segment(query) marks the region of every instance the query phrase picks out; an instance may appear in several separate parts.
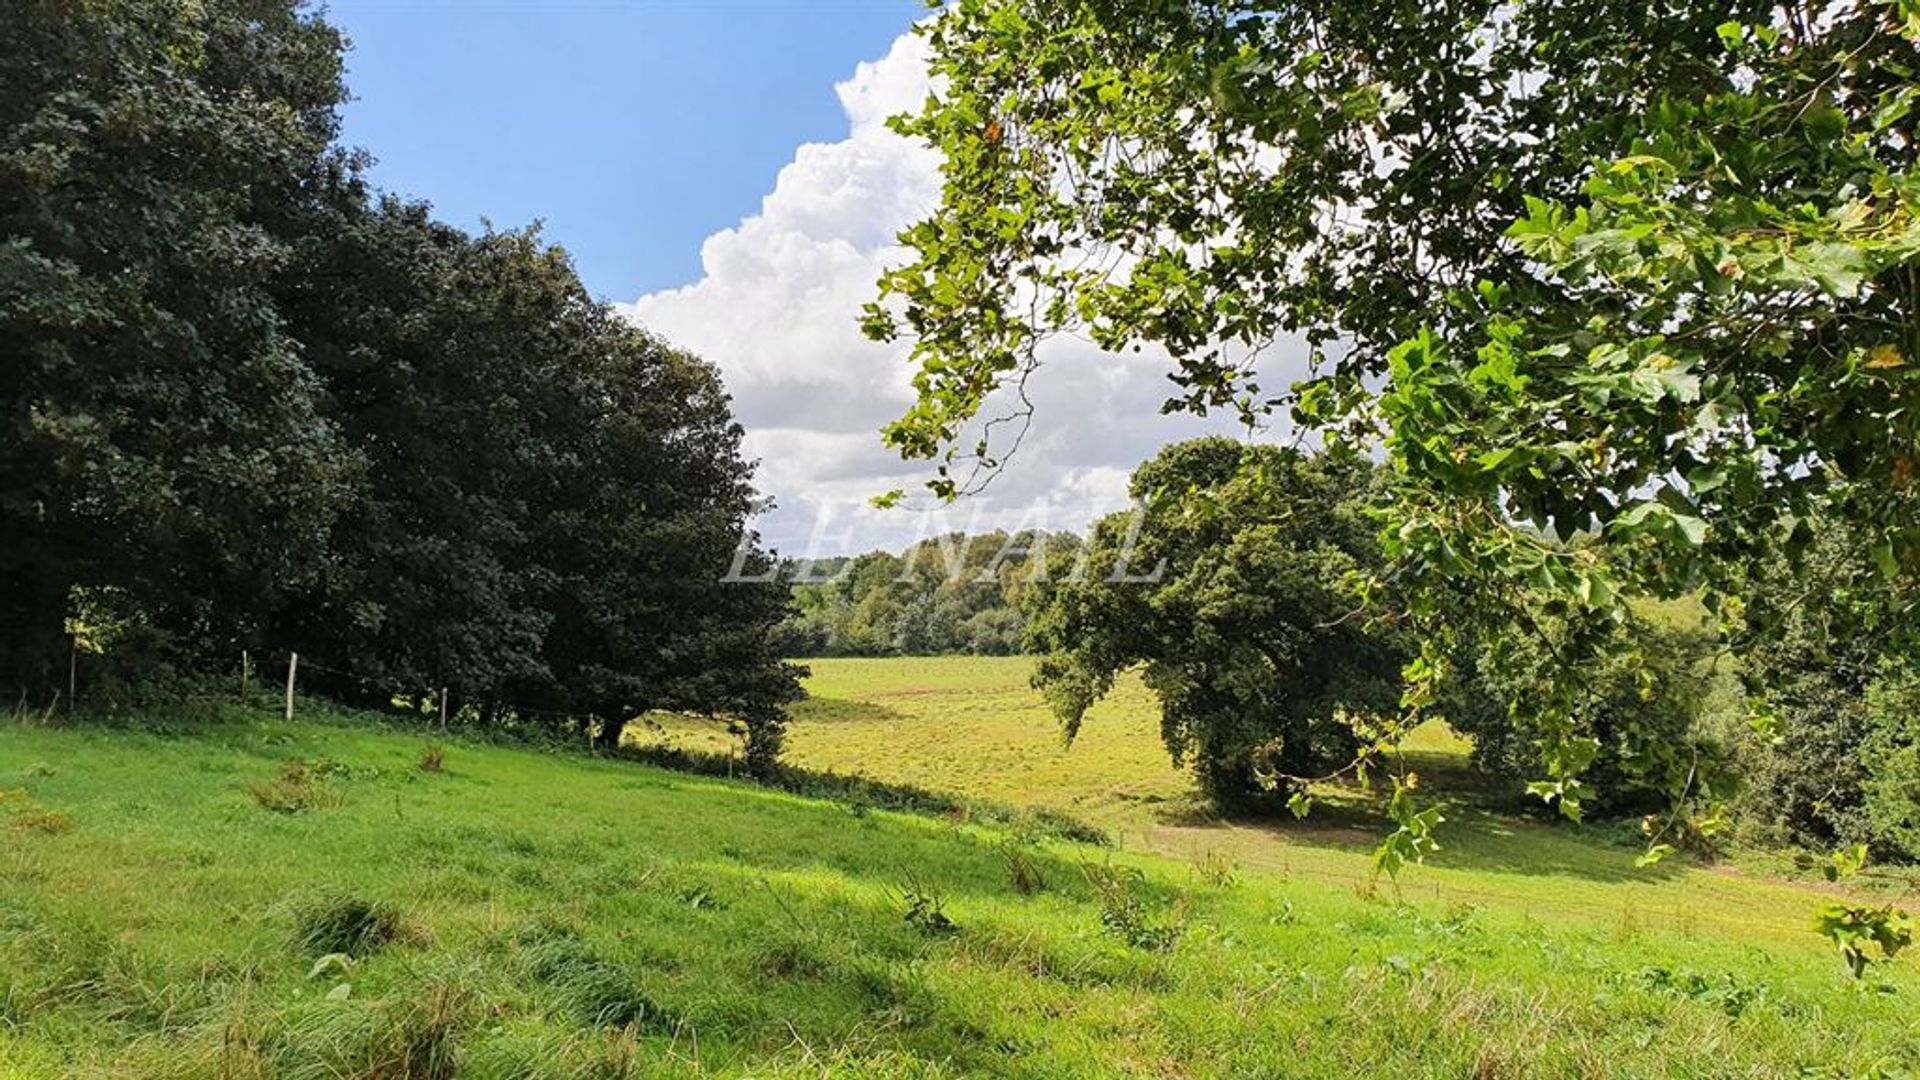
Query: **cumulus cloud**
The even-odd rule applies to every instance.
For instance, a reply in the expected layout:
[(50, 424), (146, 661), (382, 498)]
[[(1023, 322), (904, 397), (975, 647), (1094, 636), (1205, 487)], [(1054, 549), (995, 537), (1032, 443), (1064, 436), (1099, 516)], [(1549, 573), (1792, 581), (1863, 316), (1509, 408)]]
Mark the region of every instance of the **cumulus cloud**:
[(702, 278), (692, 284), (643, 296), (623, 309), (630, 318), (718, 364), (746, 429), (748, 453), (760, 460), (758, 484), (778, 505), (759, 522), (763, 535), (785, 555), (838, 554), (894, 546), (949, 530), (1007, 527), (1081, 528), (1093, 517), (1125, 505), (1127, 472), (1166, 442), (1206, 431), (1233, 430), (1224, 420), (1161, 417), (1157, 410), (1170, 389), (1165, 358), (1148, 353), (1112, 356), (1074, 339), (1047, 343), (1045, 363), (1027, 387), (1037, 415), (1032, 433), (1003, 473), (983, 494), (944, 508), (873, 510), (866, 500), (894, 487), (914, 490), (927, 474), (923, 464), (903, 462), (880, 444), (877, 429), (903, 412), (912, 398), (906, 345), (870, 343), (858, 331), (856, 319), (883, 269), (905, 258), (894, 236), (937, 206), (940, 162), (932, 151), (888, 131), (886, 117), (918, 107), (930, 89), (921, 40), (903, 34), (880, 60), (862, 63), (836, 90), (850, 126), (844, 140), (801, 146), (776, 178), (758, 213), (708, 238), (702, 248)]

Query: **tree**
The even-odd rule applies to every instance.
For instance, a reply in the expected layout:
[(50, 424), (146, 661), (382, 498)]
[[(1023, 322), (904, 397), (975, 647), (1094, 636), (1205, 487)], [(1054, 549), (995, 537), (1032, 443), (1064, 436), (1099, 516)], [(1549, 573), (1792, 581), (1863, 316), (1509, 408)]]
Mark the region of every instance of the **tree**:
[(1694, 0), (1651, 10), (1601, 1), (1508, 4), (1494, 0), (1430, 0), (1382, 5), (1250, 3), (1168, 4), (1137, 0), (1087, 0), (1062, 6), (1025, 0), (967, 0), (922, 25), (942, 89), (894, 126), (943, 153), (945, 186), (938, 211), (902, 234), (913, 258), (885, 274), (865, 326), (877, 338), (909, 333), (920, 369), (918, 402), (885, 436), (905, 456), (942, 459), (933, 487), (951, 493), (1000, 449), (955, 442), (992, 392), (1039, 366), (1036, 346), (1050, 335), (1081, 330), (1114, 352), (1152, 342), (1172, 354), (1175, 409), (1260, 411), (1275, 403), (1247, 380), (1251, 355), (1287, 333), (1304, 336), (1324, 374), (1296, 399), (1313, 417), (1342, 417), (1387, 369), (1387, 353), (1444, 314), (1448, 291), (1512, 271), (1519, 262), (1502, 235), (1532, 197), (1574, 197), (1596, 158), (1626, 144), (1650, 104), (1662, 96), (1728, 86), (1735, 66), (1718, 42), (1716, 24), (1766, 7)]
[(1034, 677), (1073, 738), (1088, 711), (1122, 671), (1144, 663), (1144, 680), (1161, 702), (1163, 739), (1175, 762), (1191, 762), (1205, 794), (1222, 805), (1240, 805), (1269, 792), (1289, 795), (1307, 778), (1351, 762), (1361, 732), (1396, 712), (1399, 670), (1411, 655), (1401, 633), (1376, 624), (1361, 582), (1380, 567), (1380, 548), (1367, 511), (1376, 478), (1365, 460), (1347, 452), (1311, 457), (1294, 450), (1209, 438), (1172, 445), (1134, 472), (1130, 493), (1142, 503), (1142, 517), (1114, 514), (1095, 525), (1083, 574), (1061, 566), (1030, 624), (1031, 639), (1045, 650)]
[(782, 631), (795, 655), (931, 655), (947, 653), (1006, 655), (1020, 651), (1024, 623), (1022, 598), (1043, 576), (1047, 563), (1060, 552), (1077, 549), (1077, 537), (1029, 530), (1013, 533), (998, 531), (974, 535), (955, 533), (914, 543), (899, 555), (874, 551), (856, 557), (822, 560), (792, 569), (797, 612)]
[(725, 580), (737, 560), (752, 574), (771, 560), (748, 527), (755, 499), (728, 399), (713, 368), (629, 325), (585, 292), (566, 254), (529, 230), (471, 235), (433, 220), (426, 206), (378, 196), (364, 180), (365, 156), (332, 148), (342, 98), (339, 35), (297, 0), (106, 0), (78, 5), (31, 0), (0, 31), (0, 494), (0, 676), (26, 687), (64, 684), (64, 640), (119, 635), (124, 655), (163, 637), (190, 660), (230, 662), (240, 646), (301, 651), (309, 688), (382, 709), (445, 690), (484, 721), (562, 728), (615, 745), (630, 718), (654, 708), (721, 713), (742, 723), (754, 770), (770, 768), (800, 671), (780, 661), (771, 634), (788, 607), (784, 588)]
[[(1737, 704), (1738, 681), (1714, 664), (1721, 658), (1712, 643), (1712, 626), (1682, 604), (1679, 611), (1637, 610), (1615, 627), (1605, 652), (1611, 662), (1592, 671), (1572, 707), (1572, 721), (1590, 758), (1580, 773), (1591, 794), (1581, 805), (1600, 813), (1647, 812), (1691, 804), (1699, 813), (1665, 825), (1687, 824), (1688, 832), (1661, 839), (1700, 840), (1699, 830), (1718, 830), (1725, 806), (1738, 790), (1738, 777), (1722, 714), (1730, 689)], [(1532, 633), (1466, 637), (1434, 708), (1452, 728), (1472, 739), (1474, 764), (1493, 775), (1511, 781), (1530, 781), (1539, 774), (1541, 742), (1551, 734), (1538, 714), (1512, 705), (1548, 697), (1546, 685), (1562, 677), (1555, 658), (1571, 636), (1566, 621), (1540, 611), (1528, 614)]]
[(325, 416), (362, 458), (345, 509), (327, 538), (328, 556), (316, 581), (277, 608), (270, 638), (348, 676), (316, 669), (309, 685), (361, 704), (385, 708), (396, 691), (420, 695), (448, 687), (463, 702), (497, 697), (506, 685), (544, 678), (546, 547), (534, 493), (556, 492), (589, 429), (580, 405), (594, 384), (592, 308), (576, 304), (577, 282), (564, 262), (542, 251), (532, 235), (493, 234), (478, 239), (432, 220), (425, 206), (372, 197), (357, 175), (345, 173), (308, 222), (303, 259), (278, 282), (282, 303), (326, 389)]
[(599, 746), (617, 747), (627, 722), (655, 708), (723, 714), (742, 720), (761, 765), (777, 751), (781, 706), (798, 695), (798, 670), (781, 662), (770, 635), (786, 612), (786, 592), (776, 584), (726, 580), (739, 547), (752, 570), (765, 561), (747, 527), (756, 501), (726, 394), (713, 367), (630, 326), (587, 295), (563, 250), (545, 246), (533, 230), (469, 235), (432, 221), (425, 207), (387, 199), (369, 205), (364, 187), (348, 175), (328, 212), (314, 217), (310, 258), (283, 289), (329, 389), (328, 412), (366, 463), (330, 544), (326, 573), (315, 589), (279, 609), (273, 638), (347, 675), (319, 671), (313, 685), (371, 706), (447, 688), (456, 702), (531, 727), (586, 727)]
[[(933, 490), (958, 496), (1001, 463), (1006, 448), (971, 437), (992, 393), (1031, 374), (1048, 335), (1079, 330), (1111, 350), (1154, 344), (1171, 354), (1175, 409), (1275, 409), (1331, 440), (1384, 440), (1392, 477), (1387, 557), (1428, 648), (1408, 687), (1411, 709), (1430, 701), (1455, 631), (1503, 632), (1523, 609), (1545, 603), (1570, 631), (1552, 679), (1525, 707), (1543, 717), (1543, 794), (1577, 815), (1585, 739), (1573, 706), (1612, 662), (1634, 597), (1737, 596), (1744, 567), (1777, 547), (1803, 548), (1814, 513), (1861, 527), (1860, 561), (1883, 575), (1864, 603), (1910, 626), (1920, 561), (1912, 448), (1920, 443), (1916, 293), (1914, 46), (1920, 19), (1906, 0), (1790, 7), (1690, 0), (1664, 5), (1436, 0), (1369, 6), (971, 0), (948, 7), (925, 27), (941, 89), (897, 128), (938, 148), (947, 160), (941, 207), (903, 235), (912, 257), (885, 275), (864, 323), (870, 335), (913, 337), (919, 400), (885, 435), (907, 457), (937, 459)], [(1249, 382), (1251, 358), (1287, 333), (1309, 343), (1314, 372), (1279, 396)]]
[[(787, 588), (777, 581), (761, 581), (772, 565), (749, 527), (758, 502), (727, 395), (713, 366), (627, 325), (595, 304), (592, 347), (602, 350), (589, 402), (588, 437), (559, 480), (553, 511), (538, 527), (549, 586), (543, 608), (554, 613), (544, 652), (552, 706), (593, 716), (600, 745), (617, 746), (626, 722), (653, 709), (721, 715), (738, 721), (746, 738), (749, 769), (760, 774), (771, 768), (781, 743), (784, 705), (799, 697), (802, 668), (783, 662), (775, 630), (791, 608)], [(727, 579), (738, 555), (742, 580)]]
[(188, 3), (169, 0), (110, 0), (82, 5), (29, 0), (12, 6), (0, 30), (0, 480), (0, 678), (19, 688), (51, 686), (66, 657), (63, 627), (77, 588), (197, 643), (233, 642), (244, 632), (237, 603), (310, 578), (355, 461), (319, 408), (321, 387), (267, 285), (295, 255), (287, 220), (315, 179), (338, 164), (330, 149), (343, 93), (336, 31), (284, 2)]
[(1747, 652), (1749, 679), (1762, 706), (1743, 763), (1752, 790), (1743, 805), (1749, 817), (1775, 838), (1822, 846), (1866, 845), (1886, 857), (1920, 857), (1920, 785), (1916, 785), (1915, 674), (1920, 665), (1897, 643), (1908, 628), (1879, 618), (1874, 606), (1856, 602), (1882, 587), (1878, 570), (1859, 564), (1860, 533), (1839, 523), (1820, 521), (1809, 549), (1797, 560), (1782, 554), (1754, 566), (1742, 599), (1757, 631)]

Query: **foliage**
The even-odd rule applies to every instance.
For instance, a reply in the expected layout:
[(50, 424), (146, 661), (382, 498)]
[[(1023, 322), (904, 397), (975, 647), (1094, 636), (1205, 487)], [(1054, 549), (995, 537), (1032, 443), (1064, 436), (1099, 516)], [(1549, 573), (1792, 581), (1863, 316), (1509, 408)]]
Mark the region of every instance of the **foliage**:
[(1262, 410), (1269, 401), (1245, 381), (1253, 353), (1287, 334), (1299, 334), (1328, 369), (1299, 402), (1315, 418), (1341, 412), (1387, 369), (1387, 353), (1438, 313), (1447, 291), (1510, 268), (1502, 233), (1526, 208), (1525, 198), (1575, 195), (1594, 156), (1622, 140), (1656, 95), (1724, 83), (1728, 63), (1713, 27), (1730, 15), (1727, 3), (1682, 2), (1657, 16), (1605, 3), (1503, 5), (1491, 0), (1275, 9), (1252, 3), (1172, 5), (1133, 0), (1055, 5), (1028, 0), (968, 0), (922, 25), (938, 87), (920, 112), (895, 120), (898, 130), (932, 144), (946, 159), (941, 207), (903, 235), (911, 258), (885, 275), (865, 323), (873, 336), (912, 335), (921, 398), (886, 434), (909, 457), (942, 457), (937, 490), (958, 490), (982, 449), (956, 439), (993, 391), (1037, 365), (1036, 345), (1051, 334), (1081, 329), (1112, 352), (1151, 342), (1169, 352), (1178, 393), (1170, 408)]
[(1852, 552), (1860, 533), (1822, 520), (1807, 553), (1797, 561), (1778, 556), (1754, 567), (1742, 599), (1758, 630), (1748, 648), (1749, 684), (1757, 705), (1752, 732), (1742, 752), (1741, 767), (1752, 788), (1739, 809), (1767, 837), (1813, 847), (1868, 845), (1886, 859), (1920, 856), (1920, 787), (1913, 780), (1920, 735), (1912, 720), (1918, 708), (1914, 659), (1901, 648), (1902, 622), (1880, 618), (1855, 598), (1876, 591), (1879, 572), (1856, 565)]
[(1032, 623), (1033, 640), (1045, 650), (1034, 678), (1073, 739), (1091, 705), (1110, 690), (1118, 673), (1144, 663), (1144, 680), (1161, 701), (1163, 740), (1176, 762), (1191, 761), (1208, 797), (1231, 805), (1277, 789), (1290, 793), (1309, 777), (1349, 762), (1359, 743), (1355, 726), (1379, 725), (1397, 712), (1397, 675), (1409, 652), (1396, 633), (1378, 626), (1356, 579), (1379, 568), (1379, 549), (1366, 514), (1373, 474), (1363, 459), (1341, 453), (1311, 457), (1294, 451), (1212, 438), (1173, 445), (1136, 470), (1130, 487), (1143, 516), (1113, 515), (1094, 526), (1084, 576), (1050, 585)]
[(471, 235), (433, 220), (427, 207), (373, 192), (363, 156), (334, 147), (343, 90), (340, 35), (298, 0), (30, 2), (0, 32), (0, 352), (0, 589), (14, 606), (0, 633), (0, 681), (34, 699), (66, 685), (68, 650), (87, 649), (88, 702), (123, 707), (138, 702), (120, 684), (297, 651), (309, 686), (372, 708), (448, 695), (463, 722), (586, 734), (614, 746), (630, 718), (667, 707), (730, 717), (749, 731), (750, 767), (764, 772), (779, 750), (782, 709), (799, 691), (772, 635), (789, 602), (782, 587), (752, 582), (772, 563), (748, 525), (758, 503), (727, 396), (713, 367), (630, 325), (584, 290), (566, 254), (527, 230)]
[[(918, 400), (885, 436), (904, 456), (937, 461), (930, 488), (949, 498), (972, 490), (1006, 458), (990, 402), (1034, 373), (1050, 335), (1082, 332), (1110, 351), (1154, 345), (1170, 356), (1175, 409), (1234, 409), (1252, 418), (1276, 406), (1331, 441), (1384, 437), (1392, 482), (1385, 551), (1426, 653), (1410, 674), (1409, 706), (1430, 701), (1455, 633), (1524, 634), (1516, 613), (1544, 605), (1566, 628), (1547, 693), (1521, 703), (1545, 729), (1548, 794), (1578, 815), (1586, 744), (1578, 702), (1623, 659), (1621, 628), (1637, 598), (1701, 594), (1721, 608), (1739, 595), (1748, 565), (1805, 548), (1817, 513), (1859, 531), (1847, 560), (1875, 576), (1854, 601), (1889, 625), (1911, 626), (1920, 547), (1914, 508), (1916, 265), (1913, 80), (1920, 23), (1906, 0), (1801, 7), (1685, 0), (1651, 12), (1635, 5), (1441, 0), (1375, 7), (967, 0), (924, 24), (937, 91), (895, 126), (944, 155), (942, 204), (902, 236), (910, 255), (884, 276), (864, 326), (875, 338), (912, 337)], [(1309, 347), (1310, 377), (1278, 396), (1249, 382), (1259, 352), (1293, 335)]]
[(80, 5), (33, 0), (13, 7), (0, 33), (0, 481), (0, 589), (10, 608), (0, 632), (0, 677), (16, 692), (64, 683), (69, 596), (76, 587), (118, 591), (168, 625), (191, 624), (224, 646), (247, 628), (244, 616), (223, 598), (272, 595), (310, 579), (357, 457), (321, 411), (323, 390), (269, 285), (298, 254), (297, 208), (326, 173), (345, 164), (330, 149), (342, 95), (339, 35), (328, 25), (274, 0), (211, 5), (170, 0), (124, 0)]
[(1396, 828), (1386, 836), (1374, 854), (1375, 871), (1397, 881), (1401, 870), (1408, 865), (1420, 863), (1440, 846), (1433, 836), (1434, 830), (1446, 820), (1438, 806), (1419, 808), (1413, 793), (1418, 788), (1418, 773), (1409, 773), (1402, 777), (1395, 777), (1386, 812)]
[(1710, 668), (1714, 645), (1710, 631), (1700, 625), (1675, 624), (1654, 614), (1633, 613), (1607, 633), (1604, 664), (1594, 666), (1571, 710), (1570, 723), (1583, 737), (1563, 789), (1535, 779), (1561, 765), (1547, 757), (1560, 748), (1556, 731), (1524, 704), (1547, 697), (1560, 674), (1557, 651), (1569, 647), (1566, 621), (1543, 612), (1530, 612), (1531, 633), (1467, 638), (1434, 707), (1454, 729), (1472, 739), (1474, 763), (1495, 775), (1513, 781), (1534, 781), (1534, 793), (1551, 796), (1563, 812), (1642, 812), (1692, 804), (1710, 818), (1736, 792), (1739, 771), (1707, 710), (1716, 703)]
[(1836, 945), (1853, 978), (1863, 979), (1874, 958), (1868, 949), (1877, 947), (1881, 960), (1890, 960), (1913, 941), (1911, 919), (1906, 913), (1890, 905), (1874, 906), (1843, 903), (1827, 903), (1816, 910), (1813, 929)]
[(1024, 598), (1038, 587), (1054, 562), (1079, 549), (1079, 539), (1071, 534), (1027, 531), (948, 535), (915, 543), (898, 555), (877, 551), (858, 556), (797, 562), (785, 568), (793, 582), (794, 611), (781, 628), (786, 656), (863, 656), (948, 654), (1011, 655), (1022, 651), (1025, 622)]
[[(1816, 909), (1813, 922), (1814, 931), (1834, 943), (1854, 980), (1863, 980), (1874, 959), (1868, 947), (1878, 947), (1881, 962), (1889, 962), (1912, 941), (1912, 921), (1908, 913), (1890, 904), (1874, 905), (1848, 901), (1827, 902)], [(1837, 882), (1854, 877), (1865, 868), (1870, 855), (1864, 844), (1835, 851), (1820, 868), (1828, 882)]]
[[(1777, 25), (1721, 24), (1726, 79), (1709, 87), (1668, 89), (1576, 200), (1535, 199), (1508, 235), (1536, 278), (1511, 272), (1458, 301), (1471, 329), (1417, 335), (1393, 353), (1392, 388), (1381, 400), (1400, 489), (1397, 560), (1433, 581), (1475, 581), (1484, 592), (1530, 587), (1571, 611), (1586, 631), (1575, 656), (1620, 657), (1604, 636), (1634, 591), (1669, 597), (1700, 588), (1713, 605), (1739, 595), (1749, 567), (1776, 550), (1797, 561), (1825, 519), (1859, 539), (1836, 554), (1871, 585), (1850, 598), (1870, 621), (1910, 622), (1915, 544), (1909, 456), (1920, 430), (1908, 405), (1912, 283), (1910, 123), (1903, 118), (1913, 46), (1893, 7), (1864, 4)], [(1546, 713), (1572, 731), (1569, 696), (1584, 676), (1576, 663)], [(1746, 612), (1747, 632), (1765, 635), (1764, 608)]]
[(1920, 673), (1909, 668), (1885, 672), (1868, 687), (1867, 711), (1873, 729), (1862, 750), (1869, 768), (1865, 786), (1864, 803), (1873, 842), (1889, 852), (1920, 860)]

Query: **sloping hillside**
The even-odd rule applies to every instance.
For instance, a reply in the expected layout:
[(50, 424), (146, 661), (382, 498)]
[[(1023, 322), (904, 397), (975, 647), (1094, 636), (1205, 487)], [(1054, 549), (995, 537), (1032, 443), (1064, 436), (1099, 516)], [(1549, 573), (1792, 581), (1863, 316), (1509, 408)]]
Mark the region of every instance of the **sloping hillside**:
[(1911, 965), (1891, 971), (1897, 994), (1859, 994), (1815, 938), (1761, 940), (1616, 920), (1605, 926), (1504, 907), (1429, 901), (1411, 879), (1404, 896), (1209, 860), (1186, 863), (786, 795), (609, 760), (451, 741), (433, 772), (419, 734), (305, 705), (300, 723), (235, 708), (193, 720), (153, 717), (130, 729), (0, 728), (0, 1078), (205, 1077), (1019, 1076), (1046, 1077), (1885, 1075), (1920, 1058)]

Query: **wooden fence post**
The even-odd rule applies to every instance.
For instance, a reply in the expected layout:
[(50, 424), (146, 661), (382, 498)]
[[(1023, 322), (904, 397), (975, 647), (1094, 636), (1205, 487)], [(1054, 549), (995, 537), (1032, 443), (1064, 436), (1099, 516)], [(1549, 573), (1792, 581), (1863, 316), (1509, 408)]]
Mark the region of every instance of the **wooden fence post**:
[(77, 686), (77, 664), (78, 650), (77, 637), (70, 635), (70, 653), (69, 676), (67, 699), (67, 710), (70, 715), (74, 710)]
[(297, 652), (291, 652), (289, 658), (285, 697), (285, 718), (289, 723), (294, 719), (294, 690), (298, 656)]
[(443, 734), (447, 731), (448, 693), (447, 688), (443, 686), (440, 690), (439, 701), (439, 723), (440, 729)]
[(239, 688), (240, 694), (244, 697), (247, 691), (250, 678), (250, 658), (248, 650), (242, 649), (242, 662), (240, 672)]

